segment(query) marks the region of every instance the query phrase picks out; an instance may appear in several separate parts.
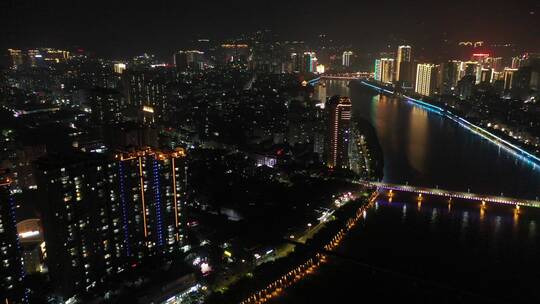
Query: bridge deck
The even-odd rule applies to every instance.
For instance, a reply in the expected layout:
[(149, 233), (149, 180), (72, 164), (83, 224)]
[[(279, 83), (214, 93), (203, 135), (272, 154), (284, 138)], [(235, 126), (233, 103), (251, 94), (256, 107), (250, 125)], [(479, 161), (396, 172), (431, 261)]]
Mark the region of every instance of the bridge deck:
[(376, 187), (380, 189), (416, 193), (420, 194), (440, 196), (444, 197), (488, 202), (508, 205), (521, 206), (540, 208), (540, 201), (534, 200), (530, 200), (499, 196), (485, 195), (466, 192), (453, 191), (441, 189), (437, 189), (413, 186), (393, 184), (378, 182), (359, 182), (367, 186)]

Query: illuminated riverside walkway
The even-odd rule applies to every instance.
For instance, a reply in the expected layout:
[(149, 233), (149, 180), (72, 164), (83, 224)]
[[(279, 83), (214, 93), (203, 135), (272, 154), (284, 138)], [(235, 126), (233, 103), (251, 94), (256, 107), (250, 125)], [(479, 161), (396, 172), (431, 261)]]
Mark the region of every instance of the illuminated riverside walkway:
[(375, 187), (381, 190), (407, 192), (425, 195), (441, 196), (442, 197), (476, 201), (493, 203), (517, 206), (540, 208), (540, 201), (536, 200), (529, 200), (497, 196), (484, 195), (467, 192), (452, 191), (446, 190), (404, 185), (393, 184), (378, 182), (371, 182), (361, 181), (357, 183), (367, 186)]
[(327, 255), (338, 247), (347, 233), (349, 231), (355, 227), (361, 219), (365, 217), (366, 211), (374, 205), (378, 196), (375, 192), (369, 200), (368, 203), (360, 207), (353, 216), (346, 221), (345, 227), (339, 230), (334, 236), (320, 251), (303, 263), (292, 269), (262, 289), (253, 293), (246, 299), (239, 304), (259, 304), (264, 303), (280, 295), (286, 288), (290, 287), (309, 275), (313, 273), (323, 264), (327, 261)]
[[(533, 165), (536, 169), (540, 170), (540, 157), (539, 157), (504, 139), (477, 125), (474, 124), (446, 109), (434, 105), (421, 100), (404, 95), (398, 95), (403, 99), (410, 103), (420, 107), (428, 111), (445, 117), (455, 122), (460, 126), (482, 137), (492, 143), (503, 149), (507, 152), (528, 163)], [(389, 87), (382, 87), (367, 81), (363, 80), (359, 82), (365, 86), (369, 87), (376, 90), (382, 94), (384, 93), (392, 95), (396, 93)]]
[[(323, 264), (327, 262), (328, 257), (335, 256), (351, 260), (351, 258), (346, 256), (339, 256), (335, 251), (349, 231), (354, 228), (365, 215), (367, 210), (373, 206), (378, 197), (377, 193), (387, 192), (389, 197), (393, 196), (394, 192), (406, 192), (418, 194), (419, 202), (424, 198), (423, 195), (428, 195), (482, 202), (482, 209), (486, 203), (492, 203), (515, 206), (515, 214), (520, 214), (520, 206), (529, 207), (540, 208), (540, 201), (511, 198), (500, 196), (483, 195), (466, 192), (462, 192), (405, 185), (392, 184), (379, 182), (357, 181), (353, 182), (369, 187), (378, 189), (369, 200), (367, 204), (359, 208), (354, 216), (347, 220), (345, 227), (339, 230), (329, 242), (317, 251), (315, 255), (309, 258), (303, 263), (297, 266), (274, 281), (258, 291), (253, 293), (239, 304), (260, 304), (265, 303), (281, 295), (285, 289), (289, 288), (313, 273)], [(359, 262), (364, 266), (370, 269), (387, 273), (393, 273), (403, 276), (403, 274), (398, 273), (385, 269), (379, 269), (370, 265)], [(289, 242), (302, 246), (304, 244), (289, 240)], [(354, 258), (352, 262), (359, 263)], [(410, 277), (410, 278), (418, 280), (418, 278)]]

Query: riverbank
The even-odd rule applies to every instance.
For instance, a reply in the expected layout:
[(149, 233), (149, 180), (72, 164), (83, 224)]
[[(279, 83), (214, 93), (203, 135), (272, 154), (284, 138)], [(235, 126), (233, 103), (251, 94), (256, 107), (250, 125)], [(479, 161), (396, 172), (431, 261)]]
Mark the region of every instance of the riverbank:
[(504, 139), (477, 125), (467, 120), (453, 112), (451, 108), (437, 106), (427, 102), (404, 95), (396, 95), (395, 91), (388, 87), (383, 87), (376, 83), (365, 80), (362, 80), (358, 82), (367, 87), (369, 87), (381, 93), (396, 96), (401, 99), (421, 107), (431, 112), (435, 113), (451, 120), (468, 130), (480, 136), (494, 144), (502, 148), (525, 161), (540, 165), (540, 157), (520, 147), (516, 143), (512, 143), (509, 139)]
[(288, 304), (353, 303), (373, 299), (383, 303), (401, 302), (438, 303), (538, 303), (540, 295), (535, 287), (538, 283), (537, 269), (540, 238), (537, 222), (540, 210), (528, 208), (517, 214), (510, 206), (488, 206), (483, 208), (475, 204), (457, 200), (448, 205), (447, 200), (431, 197), (419, 203), (416, 196), (405, 193), (397, 193), (392, 199), (382, 195), (377, 199), (376, 207), (370, 209), (359, 227), (348, 234), (338, 252), (343, 258), (330, 259), (318, 272), (285, 292), (283, 297), (270, 303)]
[(377, 196), (377, 192), (372, 192), (369, 198), (364, 197), (344, 205), (335, 212), (332, 220), (328, 221), (315, 235), (304, 244), (296, 243), (295, 250), (287, 256), (260, 266), (247, 276), (241, 279), (224, 294), (214, 294), (206, 303), (236, 303), (240, 302), (245, 304), (260, 303), (276, 297), (285, 289), (312, 273), (321, 265), (326, 262), (327, 254), (338, 246), (346, 233), (355, 226), (362, 217), (365, 210), (373, 204)]

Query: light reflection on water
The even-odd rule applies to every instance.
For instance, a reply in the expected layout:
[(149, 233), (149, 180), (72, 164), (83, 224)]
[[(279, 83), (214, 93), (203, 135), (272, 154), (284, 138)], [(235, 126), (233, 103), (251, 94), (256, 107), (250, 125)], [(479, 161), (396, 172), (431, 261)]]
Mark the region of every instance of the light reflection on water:
[(316, 86), (314, 96), (322, 95), (329, 97), (337, 94), (351, 97), (353, 105), (353, 115), (368, 120), (375, 128), (384, 156), (384, 180), (391, 183), (408, 184), (433, 188), (437, 186), (443, 189), (462, 191), (469, 191), (476, 193), (500, 195), (502, 191), (507, 196), (533, 199), (540, 196), (540, 171), (530, 164), (519, 159), (449, 120), (408, 103), (392, 97), (382, 96), (353, 82), (347, 87), (347, 81), (333, 80), (324, 82), (326, 86)]
[[(428, 198), (422, 201), (416, 201), (414, 196), (404, 199), (395, 198), (389, 199), (379, 199), (376, 204), (376, 210), (372, 210), (375, 218), (365, 224), (376, 223), (384, 223), (385, 227), (397, 231), (421, 229), (424, 224), (429, 225), (428, 232), (420, 232), (419, 234), (425, 233), (432, 234), (430, 237), (452, 239), (451, 235), (457, 233), (457, 241), (464, 243), (471, 242), (471, 240), (479, 240), (486, 243), (486, 247), (479, 246), (476, 250), (489, 252), (504, 249), (510, 246), (509, 239), (520, 247), (511, 249), (518, 255), (521, 249), (526, 249), (530, 251), (539, 250), (536, 246), (538, 239), (536, 220), (540, 215), (540, 210), (532, 208), (521, 209), (518, 213), (515, 209), (505, 206), (504, 207), (488, 204), (484, 206), (475, 202), (448, 202), (442, 201), (430, 202)], [(361, 237), (362, 231), (351, 235), (349, 242), (363, 241), (354, 239), (356, 235)], [(350, 255), (350, 247), (346, 246), (346, 252)], [(393, 215), (399, 210), (399, 219)], [(401, 236), (406, 239), (407, 235)]]
[[(415, 196), (406, 197), (398, 193), (397, 197), (379, 200), (360, 227), (349, 234), (340, 250), (342, 254), (397, 271), (416, 274), (489, 295), (498, 298), (524, 299), (528, 302), (540, 303), (540, 293), (536, 287), (540, 285), (540, 277), (536, 274), (540, 268), (540, 254), (537, 221), (540, 216), (540, 210), (524, 208), (518, 214), (514, 209), (487, 204), (483, 207), (477, 202), (470, 202), (437, 200), (427, 197), (421, 202)], [(497, 147), (445, 119), (397, 99), (368, 93), (356, 86), (347, 87), (344, 81), (327, 81), (324, 93), (327, 97), (338, 94), (352, 97), (354, 115), (367, 119), (375, 128), (385, 159), (384, 178), (386, 182), (430, 187), (481, 193), (533, 198), (540, 195), (540, 172)], [(353, 287), (349, 292), (357, 292)]]

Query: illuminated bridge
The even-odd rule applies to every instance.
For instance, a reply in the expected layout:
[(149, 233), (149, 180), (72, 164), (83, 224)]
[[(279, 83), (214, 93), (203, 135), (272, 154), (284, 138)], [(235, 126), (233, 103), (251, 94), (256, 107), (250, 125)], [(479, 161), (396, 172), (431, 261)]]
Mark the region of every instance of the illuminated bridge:
[(306, 83), (311, 85), (315, 85), (322, 80), (359, 80), (373, 78), (374, 74), (369, 72), (357, 72), (353, 73), (349, 73), (329, 74), (322, 74), (317, 77), (307, 81)]
[(521, 199), (499, 196), (495, 196), (476, 194), (468, 192), (451, 191), (447, 190), (421, 187), (406, 185), (393, 184), (378, 182), (374, 182), (360, 181), (359, 183), (366, 186), (375, 187), (380, 190), (394, 191), (414, 193), (421, 195), (428, 195), (459, 199), (478, 201), (517, 206), (522, 206), (540, 208), (540, 201), (536, 200), (529, 200)]
[(349, 73), (331, 74), (325, 74), (321, 75), (321, 79), (331, 79), (348, 80), (367, 79), (373, 77), (373, 73), (367, 72), (357, 72), (353, 73)]

